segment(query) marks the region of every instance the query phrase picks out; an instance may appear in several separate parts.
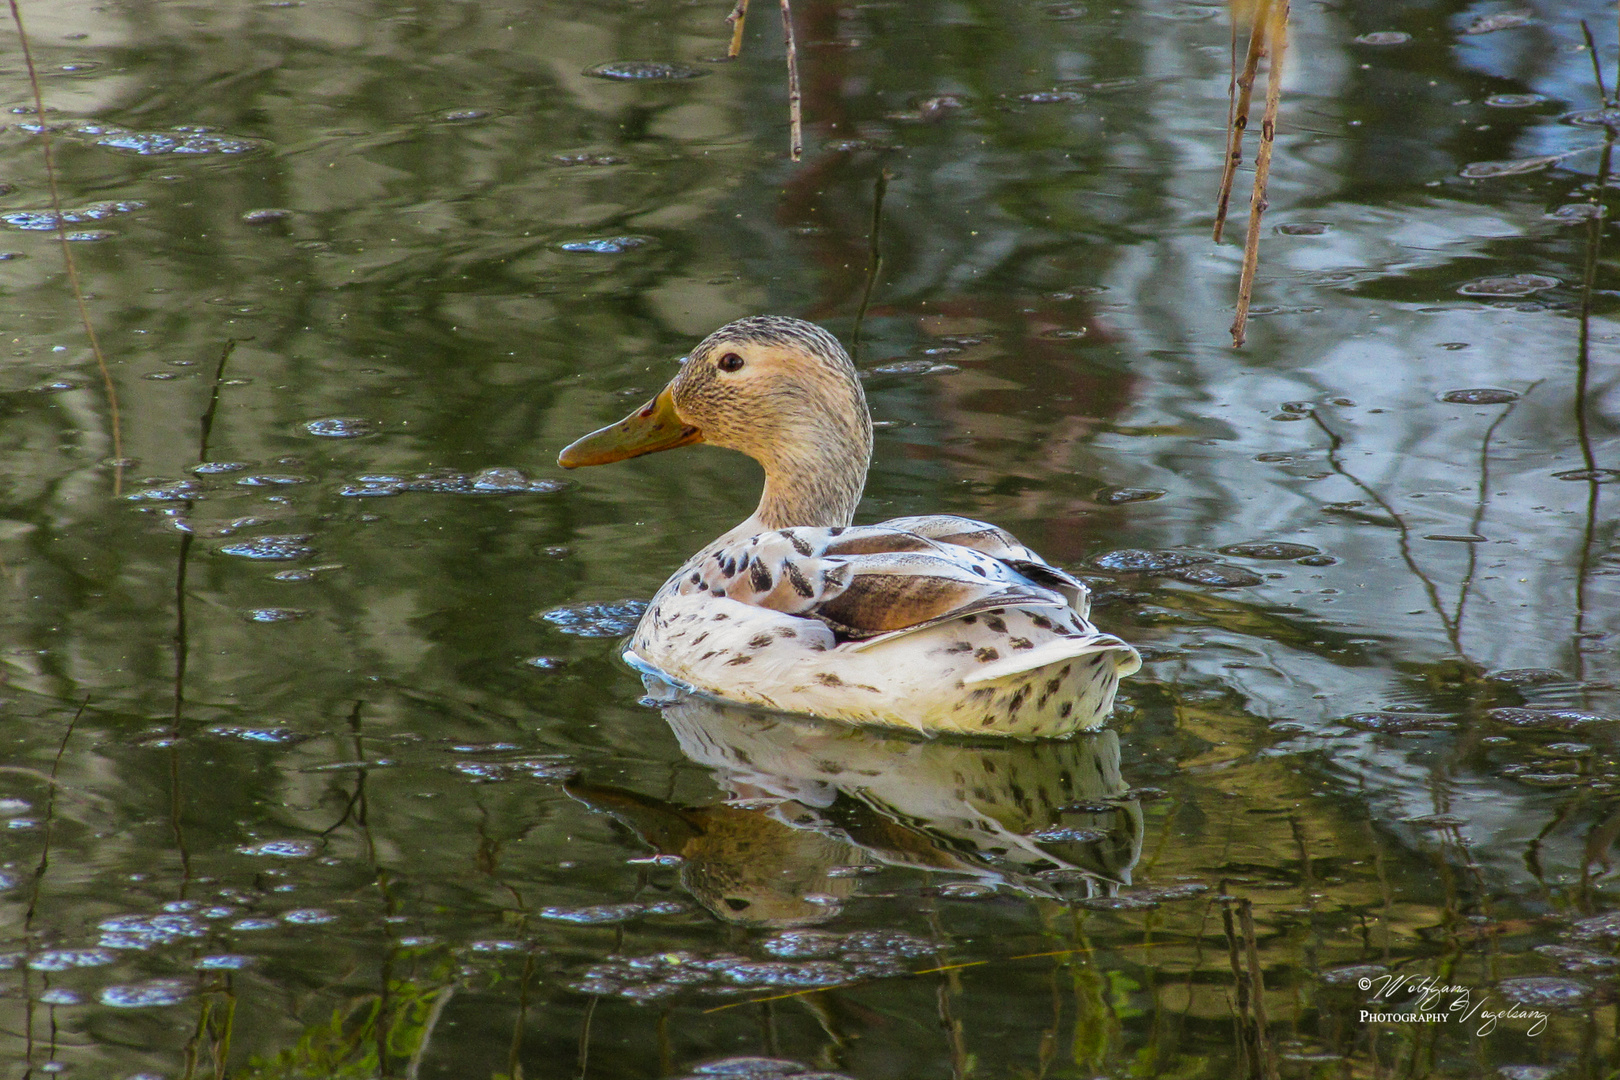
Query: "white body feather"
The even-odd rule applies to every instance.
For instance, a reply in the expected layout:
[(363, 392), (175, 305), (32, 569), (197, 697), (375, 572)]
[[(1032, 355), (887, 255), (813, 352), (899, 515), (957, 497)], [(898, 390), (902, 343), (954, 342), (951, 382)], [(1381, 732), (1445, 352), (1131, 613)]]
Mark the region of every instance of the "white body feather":
[(726, 700), (857, 723), (890, 725), (922, 732), (1032, 737), (1058, 736), (1098, 726), (1110, 711), (1119, 679), (1141, 666), (1134, 648), (1089, 624), (1086, 587), (1043, 561), (999, 529), (964, 518), (905, 518), (869, 527), (732, 531), (697, 554), (659, 591), (631, 639), (630, 660), (687, 686)]

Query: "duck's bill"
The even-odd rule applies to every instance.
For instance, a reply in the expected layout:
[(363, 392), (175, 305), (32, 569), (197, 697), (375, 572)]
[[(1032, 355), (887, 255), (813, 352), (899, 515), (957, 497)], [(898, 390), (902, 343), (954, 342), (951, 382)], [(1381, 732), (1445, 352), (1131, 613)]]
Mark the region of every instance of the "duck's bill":
[(559, 456), (559, 465), (569, 469), (613, 462), (703, 441), (703, 434), (699, 428), (685, 423), (677, 415), (670, 390), (666, 388), (644, 406), (620, 421), (584, 436), (564, 449)]

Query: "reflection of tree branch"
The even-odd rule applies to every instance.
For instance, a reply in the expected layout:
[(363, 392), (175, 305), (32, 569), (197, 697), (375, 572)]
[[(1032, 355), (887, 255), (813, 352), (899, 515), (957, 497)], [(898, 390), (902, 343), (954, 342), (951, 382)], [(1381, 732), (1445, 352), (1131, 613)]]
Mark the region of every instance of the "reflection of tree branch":
[(1399, 545), (1403, 560), (1414, 575), (1422, 581), (1432, 609), (1440, 620), (1454, 652), (1462, 654), (1457, 624), (1448, 617), (1440, 599), (1438, 590), (1432, 579), (1419, 567), (1411, 551), (1410, 531), (1405, 521), (1380, 494), (1345, 468), (1338, 455), (1343, 439), (1325, 423), (1315, 409), (1308, 414), (1312, 421), (1330, 439), (1327, 454), (1328, 464), (1334, 472), (1348, 480), (1364, 493), (1392, 519), (1399, 531)]
[(1575, 793), (1574, 797), (1561, 804), (1553, 815), (1525, 847), (1524, 862), (1527, 870), (1542, 889), (1547, 899), (1551, 900), (1551, 890), (1545, 878), (1545, 873), (1541, 863), (1540, 853), (1543, 842), (1562, 824), (1567, 821), (1575, 809), (1586, 800), (1586, 792), (1582, 790)]
[(874, 197), (869, 256), (863, 290), (852, 333), (852, 357), (858, 361), (862, 329), (878, 274), (881, 270), (882, 260), (880, 243), (883, 205), (888, 182), (893, 176), (885, 166), (880, 170), (874, 186)]
[(351, 820), (355, 821), (360, 827), (364, 836), (369, 860), (375, 865), (375, 847), (369, 828), (366, 784), (367, 774), (361, 719), (362, 701), (356, 699), (348, 719), (357, 767), (355, 787), (348, 797), (343, 811), (338, 820), (320, 833), (323, 839)]
[[(52, 829), (59, 770), (69, 739), (90, 701), (88, 694), (70, 720), (60, 743), (50, 771), (42, 829), (43, 837), (40, 858), (35, 870), (24, 921), (24, 950), (30, 955), (33, 949), (32, 922), (36, 914), (44, 877), (48, 870)], [(26, 959), (22, 965), (25, 1026), (26, 1057), (28, 1072), (32, 1071), (34, 1044), (33, 1035), (35, 996), (29, 983), (31, 968)], [(55, 1048), (55, 1026), (53, 1009), (51, 1046), (53, 1060)]]
[[(1591, 552), (1596, 531), (1600, 481), (1587, 418), (1587, 401), (1590, 370), (1590, 316), (1604, 220), (1604, 196), (1611, 169), (1616, 130), (1615, 125), (1606, 122), (1604, 147), (1599, 166), (1596, 186), (1591, 198), (1592, 211), (1588, 218), (1580, 313), (1576, 380), (1573, 403), (1574, 416), (1588, 487), (1585, 524), (1575, 586), (1576, 610), (1573, 645), (1575, 676), (1578, 682), (1584, 679), (1584, 653), (1581, 648), (1585, 630), (1587, 581), (1591, 566)], [(1604, 93), (1595, 51), (1593, 59), (1600, 95)], [(1605, 97), (1603, 115), (1608, 116), (1608, 103)], [(1582, 21), (1589, 40), (1591, 34)]]
[[(183, 872), (182, 897), (189, 877), (189, 856), (182, 825), (182, 791), (178, 741), (185, 708), (184, 687), (189, 655), (189, 638), (187, 620), (187, 582), (190, 552), (196, 537), (189, 518), (195, 503), (188, 498), (183, 505), (179, 521), (182, 527), (175, 574), (175, 606), (173, 708), (169, 745), (170, 785), (170, 824), (181, 859)], [(208, 460), (210, 438), (219, 400), (224, 370), (239, 341), (228, 338), (221, 351), (212, 383), (209, 404), (199, 421), (198, 465)]]
[[(1523, 393), (1506, 407), (1488, 427), (1482, 439), (1480, 455), (1480, 471), (1479, 492), (1474, 513), (1468, 530), (1471, 535), (1479, 536), (1489, 500), (1488, 486), (1489, 480), (1489, 446), (1495, 431), (1507, 418), (1523, 397), (1545, 380), (1538, 379), (1527, 387)], [(1458, 599), (1453, 618), (1460, 639), (1466, 601), (1470, 593), (1477, 564), (1477, 544), (1469, 542), (1467, 567), (1459, 589)]]
[(119, 495), (125, 462), (123, 457), (119, 398), (90, 316), (66, 229), (67, 222), (63, 212), (50, 132), (38, 74), (17, 0), (9, 0), (10, 13), (16, 28), (32, 94), (57, 241), (60, 247), (66, 273), (86, 337), (102, 378), (108, 402), (114, 462), (114, 495)]
[(600, 999), (600, 995), (593, 994), (587, 1005), (582, 1025), (577, 1057), (578, 1071), (578, 1080), (586, 1080), (589, 1063), (589, 1049), (592, 1023), (597, 1005)]

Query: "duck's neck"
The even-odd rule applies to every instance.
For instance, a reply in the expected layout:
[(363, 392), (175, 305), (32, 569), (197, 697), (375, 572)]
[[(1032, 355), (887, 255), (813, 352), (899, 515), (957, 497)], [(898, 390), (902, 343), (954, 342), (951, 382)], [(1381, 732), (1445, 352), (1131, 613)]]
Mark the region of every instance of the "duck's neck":
[(772, 453), (759, 459), (765, 470), (765, 486), (757, 510), (739, 529), (750, 528), (755, 531), (796, 526), (815, 527), (841, 527), (850, 525), (863, 492), (871, 451), (871, 426), (863, 402), (858, 417), (840, 417), (790, 445), (774, 447)]

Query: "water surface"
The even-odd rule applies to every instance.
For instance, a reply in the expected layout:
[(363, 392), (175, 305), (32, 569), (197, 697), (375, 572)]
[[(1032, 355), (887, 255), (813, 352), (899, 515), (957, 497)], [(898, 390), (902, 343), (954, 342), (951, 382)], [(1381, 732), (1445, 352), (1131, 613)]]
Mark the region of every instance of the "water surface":
[[(756, 3), (741, 60), (724, 64), (726, 4), (24, 4), (48, 112), (35, 115), (14, 33), (0, 47), (0, 769), (0, 1011), (11, 1075), (162, 1076), (859, 1076), (1600, 1075), (1614, 1060), (1620, 766), (1620, 395), (1610, 193), (1598, 186), (1606, 128), (1578, 20), (1590, 19), (1608, 87), (1617, 85), (1613, 11), (1594, 2), (1297, 5), (1249, 345), (1228, 344), (1240, 248), (1208, 239), (1223, 144), (1230, 33), (1221, 4), (797, 3), (807, 151), (791, 163), (778, 12)], [(1097, 619), (1147, 656), (1107, 730), (1056, 744), (925, 743), (651, 696), (617, 657), (618, 637), (674, 565), (753, 508), (758, 469), (709, 447), (565, 475), (557, 449), (646, 399), (699, 337), (731, 318), (772, 311), (815, 319), (851, 342), (867, 271), (874, 190), (888, 169), (881, 262), (857, 354), (880, 431), (862, 520), (945, 511), (992, 519), (1094, 585)], [(1539, 1010), (1536, 1020), (1363, 1021), (1362, 1011), (1411, 1012), (1409, 988), (1372, 1000), (1388, 974), (1467, 988), (1471, 1008)], [(49, 125), (74, 260), (121, 405), (116, 426), (62, 266), (37, 128)]]

